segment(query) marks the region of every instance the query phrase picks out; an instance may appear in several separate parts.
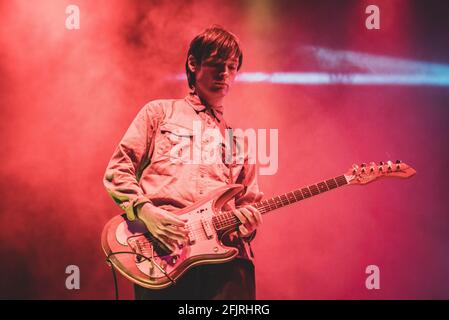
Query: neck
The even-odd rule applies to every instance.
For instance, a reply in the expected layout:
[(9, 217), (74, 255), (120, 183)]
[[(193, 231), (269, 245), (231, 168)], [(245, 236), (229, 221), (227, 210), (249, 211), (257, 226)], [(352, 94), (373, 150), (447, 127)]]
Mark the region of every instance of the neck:
[(208, 108), (214, 108), (221, 107), (223, 104), (223, 97), (215, 98), (216, 99), (208, 98), (198, 90), (196, 90), (195, 89), (194, 94), (197, 94), (200, 99), (202, 104), (206, 106)]

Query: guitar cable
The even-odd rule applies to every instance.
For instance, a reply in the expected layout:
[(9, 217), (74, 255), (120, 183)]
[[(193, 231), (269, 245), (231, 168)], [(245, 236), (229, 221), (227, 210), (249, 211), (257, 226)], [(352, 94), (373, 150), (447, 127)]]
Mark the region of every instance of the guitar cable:
[(176, 281), (170, 277), (166, 271), (161, 268), (158, 264), (153, 262), (152, 259), (143, 255), (142, 254), (130, 251), (119, 251), (117, 252), (112, 252), (108, 254), (106, 258), (106, 262), (111, 268), (112, 273), (113, 277), (115, 292), (115, 300), (119, 300), (119, 295), (117, 278), (115, 268), (110, 258), (111, 257), (115, 255), (122, 254), (132, 254), (149, 262), (157, 266), (162, 273), (175, 285)]

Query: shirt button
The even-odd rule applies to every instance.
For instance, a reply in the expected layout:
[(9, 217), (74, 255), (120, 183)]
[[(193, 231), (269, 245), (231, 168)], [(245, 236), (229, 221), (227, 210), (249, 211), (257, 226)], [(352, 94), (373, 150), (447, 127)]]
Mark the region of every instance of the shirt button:
[(204, 178), (204, 174), (201, 174), (200, 177), (203, 178)]
[(198, 192), (201, 194), (203, 194), (203, 191), (201, 190)]

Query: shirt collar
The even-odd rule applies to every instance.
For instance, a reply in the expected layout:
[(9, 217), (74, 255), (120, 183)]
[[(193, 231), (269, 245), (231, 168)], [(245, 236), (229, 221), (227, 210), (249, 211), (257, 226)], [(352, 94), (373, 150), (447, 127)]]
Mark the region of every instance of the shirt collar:
[[(187, 95), (185, 99), (197, 113), (200, 112), (204, 111), (208, 108), (201, 102), (201, 100), (197, 94), (193, 92), (192, 92)], [(220, 121), (220, 119), (223, 115), (224, 107), (222, 106), (213, 106), (215, 107), (211, 107), (212, 114)]]

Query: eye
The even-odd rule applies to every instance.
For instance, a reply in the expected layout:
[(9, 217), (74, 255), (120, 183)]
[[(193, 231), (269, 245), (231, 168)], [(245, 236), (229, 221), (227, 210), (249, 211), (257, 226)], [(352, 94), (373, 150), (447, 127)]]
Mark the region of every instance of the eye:
[(204, 65), (211, 68), (218, 68), (220, 67), (220, 63), (218, 63), (215, 61), (207, 61), (203, 63), (205, 64)]

